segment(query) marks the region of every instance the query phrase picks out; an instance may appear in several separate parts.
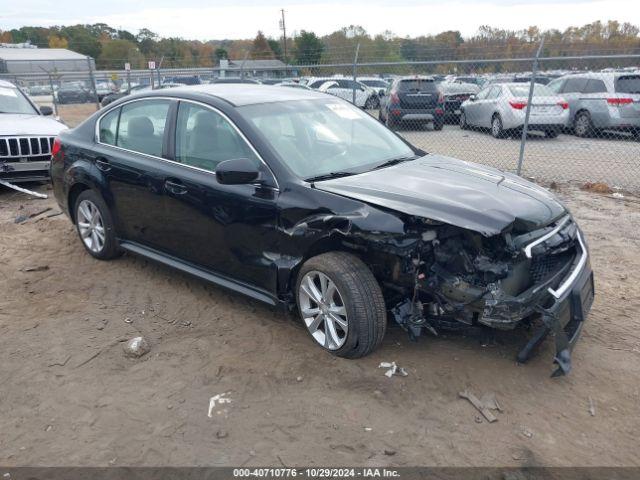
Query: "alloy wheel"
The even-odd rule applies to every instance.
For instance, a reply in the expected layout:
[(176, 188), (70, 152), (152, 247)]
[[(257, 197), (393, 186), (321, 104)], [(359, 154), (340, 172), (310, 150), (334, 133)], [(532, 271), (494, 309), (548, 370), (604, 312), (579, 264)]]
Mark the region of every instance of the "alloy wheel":
[(77, 211), (77, 223), (81, 238), (85, 246), (91, 251), (95, 253), (101, 252), (105, 244), (105, 231), (102, 216), (97, 206), (89, 200), (85, 199), (79, 203)]
[(328, 276), (318, 271), (309, 271), (302, 279), (299, 289), (298, 296), (300, 311), (304, 322), (311, 335), (320, 345), (329, 350), (336, 350), (343, 346), (348, 334), (348, 321), (346, 309), (343, 298), (336, 285)]

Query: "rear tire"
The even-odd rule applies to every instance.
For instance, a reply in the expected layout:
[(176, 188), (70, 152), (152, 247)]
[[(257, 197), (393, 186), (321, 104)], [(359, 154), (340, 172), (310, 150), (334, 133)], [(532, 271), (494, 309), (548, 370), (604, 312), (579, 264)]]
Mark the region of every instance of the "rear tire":
[(299, 271), (295, 289), (298, 308), (301, 319), (314, 340), (327, 351), (337, 356), (348, 358), (359, 358), (367, 355), (379, 346), (385, 334), (387, 321), (385, 302), (379, 285), (369, 268), (356, 256), (343, 252), (331, 252), (308, 259)]
[(84, 190), (77, 198), (74, 207), (74, 217), (77, 231), (81, 241), (86, 251), (96, 259), (107, 260), (115, 258), (121, 255), (116, 238), (114, 225), (110, 210), (100, 195), (92, 190)]
[(499, 114), (495, 114), (492, 119), (491, 129), (491, 133), (493, 137), (497, 139), (501, 139), (505, 137), (505, 132), (501, 118)]
[(434, 130), (439, 131), (440, 131), (443, 129), (444, 123), (444, 119), (439, 119), (441, 120), (434, 120), (433, 124)]
[(466, 115), (464, 111), (462, 111), (459, 118), (459, 125), (462, 130), (466, 130), (469, 129), (469, 126), (466, 120)]
[(592, 136), (594, 132), (594, 128), (592, 120), (589, 112), (585, 111), (580, 111), (576, 116), (574, 120), (574, 134), (579, 137), (586, 138)]
[(545, 130), (545, 136), (552, 139), (557, 138), (559, 134), (559, 130), (555, 129)]
[(387, 116), (385, 120), (385, 125), (390, 129), (394, 130), (398, 128), (398, 123), (397, 121), (392, 119), (391, 117)]

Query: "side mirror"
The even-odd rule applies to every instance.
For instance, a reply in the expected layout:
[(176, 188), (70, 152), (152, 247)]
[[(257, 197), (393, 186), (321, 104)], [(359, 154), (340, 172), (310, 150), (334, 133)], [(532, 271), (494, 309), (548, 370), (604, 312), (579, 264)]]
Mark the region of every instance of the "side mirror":
[(473, 94), (469, 96), (469, 100), (471, 101), (475, 101), (477, 100), (477, 96), (474, 94)]
[(250, 184), (258, 180), (260, 173), (258, 168), (253, 161), (246, 158), (239, 158), (222, 161), (218, 164), (215, 172), (217, 180), (221, 184), (231, 185)]
[(45, 116), (49, 116), (54, 114), (53, 109), (49, 106), (41, 106), (39, 109), (41, 114)]

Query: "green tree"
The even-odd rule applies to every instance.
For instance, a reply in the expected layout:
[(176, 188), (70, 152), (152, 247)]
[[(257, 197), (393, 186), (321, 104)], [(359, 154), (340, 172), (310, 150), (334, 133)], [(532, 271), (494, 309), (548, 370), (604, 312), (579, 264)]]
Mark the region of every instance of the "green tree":
[(76, 26), (61, 27), (60, 32), (63, 37), (67, 39), (69, 49), (97, 59), (99, 57), (102, 47), (100, 42), (96, 37), (92, 36), (85, 26), (81, 25), (74, 25)]
[(283, 51), (281, 42), (277, 40), (272, 39), (268, 39), (267, 42), (276, 59), (283, 60)]
[(324, 45), (314, 32), (302, 30), (294, 39), (294, 57), (297, 64), (315, 64), (319, 63), (321, 57), (324, 49)]
[(219, 47), (215, 49), (214, 54), (215, 57), (218, 61), (222, 59), (228, 59), (229, 55), (227, 50), (223, 47)]
[(101, 53), (97, 61), (97, 68), (114, 69), (122, 69), (127, 62), (131, 64), (132, 68), (142, 68), (144, 65), (144, 57), (140, 52), (137, 45), (129, 40), (119, 39), (114, 39), (103, 44)]

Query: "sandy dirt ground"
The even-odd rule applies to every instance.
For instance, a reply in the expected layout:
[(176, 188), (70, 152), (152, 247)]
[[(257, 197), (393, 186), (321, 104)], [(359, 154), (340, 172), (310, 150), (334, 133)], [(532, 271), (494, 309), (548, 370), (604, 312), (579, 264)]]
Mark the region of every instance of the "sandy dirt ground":
[[(425, 337), (413, 344), (401, 330), (391, 327), (380, 349), (362, 360), (337, 359), (319, 349), (293, 317), (132, 255), (109, 262), (94, 261), (83, 249), (71, 224), (52, 199), (38, 200), (5, 189), (0, 192), (0, 464), (8, 466), (208, 465), (511, 466), (639, 466), (638, 443), (640, 428), (640, 244), (640, 204), (637, 198), (618, 200), (562, 185), (559, 193), (576, 215), (590, 243), (598, 296), (574, 355), (574, 370), (568, 377), (551, 379), (553, 346), (549, 339), (529, 365), (517, 365), (513, 359), (523, 340), (519, 335), (499, 335), (496, 345), (483, 348), (477, 338)], [(503, 410), (496, 423), (487, 423), (458, 392), (467, 389), (479, 396), (494, 392)], [(151, 352), (139, 359), (125, 357), (122, 342), (141, 333), (150, 342)], [(409, 376), (388, 378), (378, 366), (381, 361), (395, 361), (409, 372)], [(223, 393), (230, 403), (216, 403), (209, 416), (210, 398)], [(47, 209), (51, 209), (18, 224), (14, 219)]]

